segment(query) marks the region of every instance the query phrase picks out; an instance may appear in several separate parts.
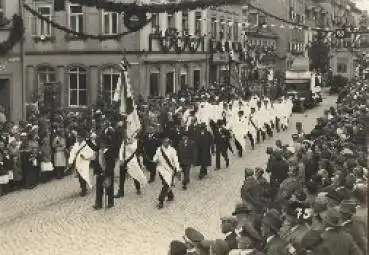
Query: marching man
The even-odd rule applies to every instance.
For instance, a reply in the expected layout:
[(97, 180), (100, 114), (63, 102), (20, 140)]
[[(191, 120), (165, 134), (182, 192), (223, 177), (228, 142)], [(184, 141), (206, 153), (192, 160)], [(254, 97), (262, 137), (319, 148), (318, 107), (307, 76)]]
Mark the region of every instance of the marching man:
[(164, 205), (164, 201), (167, 196), (168, 201), (173, 201), (174, 195), (172, 189), (174, 186), (174, 180), (176, 175), (180, 173), (180, 168), (176, 150), (169, 145), (170, 141), (168, 137), (164, 137), (162, 144), (162, 146), (157, 149), (156, 153), (153, 158), (153, 162), (157, 163), (157, 169), (160, 178), (162, 182), (162, 188), (158, 200), (159, 200), (158, 209), (162, 209)]
[(90, 163), (95, 157), (95, 153), (93, 149), (88, 146), (81, 131), (77, 134), (76, 141), (72, 147), (69, 158), (68, 163), (68, 169), (73, 168), (76, 170), (81, 189), (80, 196), (85, 196), (87, 193), (87, 185), (92, 189), (92, 182), (90, 176)]

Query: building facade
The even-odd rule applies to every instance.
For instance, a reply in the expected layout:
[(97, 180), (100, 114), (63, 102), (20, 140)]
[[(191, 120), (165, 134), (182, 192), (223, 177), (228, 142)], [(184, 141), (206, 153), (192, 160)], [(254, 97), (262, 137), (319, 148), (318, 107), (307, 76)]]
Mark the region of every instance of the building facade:
[[(0, 104), (5, 110), (6, 116), (11, 120), (17, 120), (22, 119), (25, 115), (25, 109), (24, 105), (25, 101), (25, 93), (23, 83), (23, 77), (24, 79), (23, 70), (22, 42), (15, 45), (10, 51), (1, 53), (0, 58)], [(0, 9), (1, 19), (6, 19), (10, 20), (14, 14), (20, 14), (20, 6), (18, 1), (0, 1)], [(0, 29), (0, 37), (1, 42), (5, 41), (8, 38), (12, 23)]]

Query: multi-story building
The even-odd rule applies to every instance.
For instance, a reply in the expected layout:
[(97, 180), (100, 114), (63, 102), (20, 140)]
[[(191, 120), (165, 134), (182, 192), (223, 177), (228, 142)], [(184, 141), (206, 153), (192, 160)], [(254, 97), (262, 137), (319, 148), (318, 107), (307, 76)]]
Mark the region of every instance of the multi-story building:
[[(21, 119), (25, 116), (25, 109), (24, 105), (25, 99), (25, 93), (23, 85), (23, 67), (22, 46), (22, 42), (15, 45), (12, 49), (6, 52), (1, 52), (0, 59), (0, 105), (4, 107), (7, 117), (12, 120)], [(1, 22), (12, 19), (12, 15), (20, 13), (20, 6), (18, 1), (12, 0), (14, 1), (0, 1), (0, 14)], [(0, 37), (1, 42), (6, 41), (9, 35), (11, 29), (12, 23), (0, 28)]]
[[(111, 101), (116, 82), (119, 76), (118, 64), (123, 56), (131, 63), (130, 74), (135, 94), (145, 96), (163, 96), (177, 91), (182, 87), (188, 86), (197, 89), (208, 84), (209, 79), (217, 81), (223, 79), (226, 74), (228, 60), (219, 55), (214, 58), (210, 57), (208, 44), (210, 39), (221, 39), (237, 43), (242, 42), (241, 30), (243, 17), (241, 8), (233, 7), (221, 7), (204, 10), (186, 11), (174, 13), (153, 14), (152, 22), (139, 31), (120, 38), (116, 40), (91, 40), (69, 35), (54, 28), (50, 25), (26, 13), (25, 20), (26, 28), (25, 51), (25, 81), (27, 93), (27, 100), (30, 101), (33, 94), (37, 93), (47, 102), (51, 94), (57, 92), (60, 105), (72, 108), (84, 108), (94, 103), (100, 94), (107, 102)], [(67, 3), (64, 11), (54, 12), (52, 1), (47, 0), (25, 1), (44, 16), (73, 30), (89, 34), (108, 35), (115, 35), (127, 29), (123, 25), (121, 14), (111, 13), (93, 8)]]

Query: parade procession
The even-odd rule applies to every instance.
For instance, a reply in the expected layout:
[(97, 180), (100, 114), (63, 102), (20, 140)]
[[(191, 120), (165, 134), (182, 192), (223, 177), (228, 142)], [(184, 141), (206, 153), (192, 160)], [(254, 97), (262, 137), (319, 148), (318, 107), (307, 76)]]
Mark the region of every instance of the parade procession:
[(369, 54), (369, 1), (365, 0), (194, 0), (190, 1), (122, 0), (0, 0), (0, 87), (0, 255), (7, 255), (242, 255), (368, 255), (368, 228)]

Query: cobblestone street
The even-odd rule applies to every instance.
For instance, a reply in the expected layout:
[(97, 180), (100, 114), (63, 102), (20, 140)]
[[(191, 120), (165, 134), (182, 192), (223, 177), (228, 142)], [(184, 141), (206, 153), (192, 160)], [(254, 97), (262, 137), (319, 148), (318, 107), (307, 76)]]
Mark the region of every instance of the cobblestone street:
[(175, 188), (175, 200), (160, 211), (155, 208), (158, 193), (161, 187), (158, 180), (144, 189), (142, 196), (138, 197), (135, 193), (133, 181), (129, 179), (126, 184), (126, 197), (116, 200), (116, 206), (109, 210), (94, 211), (92, 207), (95, 198), (94, 191), (84, 198), (79, 197), (79, 188), (78, 181), (71, 176), (39, 186), (33, 190), (23, 190), (0, 198), (0, 229), (1, 255), (29, 255), (33, 254), (42, 255), (102, 255), (106, 254), (115, 255), (162, 255), (167, 254), (169, 242), (176, 238), (181, 238), (187, 226), (192, 226), (201, 231), (206, 237), (213, 238), (219, 237), (219, 216), (231, 213), (236, 202), (240, 200), (239, 195), (245, 167), (265, 166), (266, 160), (265, 147), (273, 145), (276, 138), (286, 142), (291, 140), (291, 135), (295, 130), (295, 123), (302, 120), (305, 131), (309, 131), (315, 123), (315, 119), (323, 115), (323, 110), (329, 106), (335, 104), (335, 98), (328, 96), (319, 107), (309, 110), (304, 114), (294, 114), (290, 123), (290, 128), (287, 132), (281, 133), (257, 146), (254, 151), (248, 150), (242, 159), (233, 155), (230, 168), (215, 172), (210, 168), (209, 177), (201, 182), (197, 179), (199, 168), (193, 169), (191, 182), (187, 191), (183, 191), (179, 188)]

